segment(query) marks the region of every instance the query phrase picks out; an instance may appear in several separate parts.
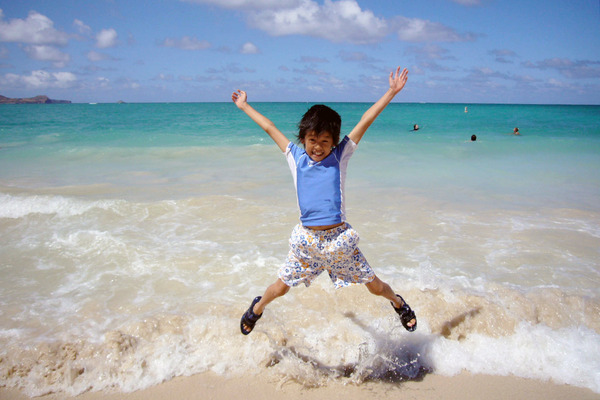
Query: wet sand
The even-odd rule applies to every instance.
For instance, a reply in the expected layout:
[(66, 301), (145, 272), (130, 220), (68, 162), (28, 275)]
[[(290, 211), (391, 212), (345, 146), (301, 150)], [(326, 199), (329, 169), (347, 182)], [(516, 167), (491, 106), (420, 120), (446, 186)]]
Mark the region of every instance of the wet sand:
[[(295, 382), (285, 382), (275, 381), (263, 376), (250, 376), (227, 378), (210, 373), (205, 373), (187, 377), (181, 377), (147, 389), (129, 393), (124, 393), (107, 391), (85, 393), (75, 397), (68, 397), (64, 393), (52, 394), (35, 398), (42, 400), (76, 399), (81, 400), (134, 400), (237, 399), (241, 398), (252, 399), (320, 400), (357, 400), (366, 398), (415, 400), (436, 399), (455, 400), (503, 399), (556, 400), (561, 399), (596, 400), (600, 399), (600, 395), (588, 389), (571, 386), (514, 377), (463, 374), (451, 377), (430, 374), (425, 376), (423, 380), (389, 384), (379, 382), (353, 385), (330, 384), (324, 387), (307, 388)], [(0, 398), (7, 400), (24, 400), (30, 398), (16, 389), (0, 388)]]

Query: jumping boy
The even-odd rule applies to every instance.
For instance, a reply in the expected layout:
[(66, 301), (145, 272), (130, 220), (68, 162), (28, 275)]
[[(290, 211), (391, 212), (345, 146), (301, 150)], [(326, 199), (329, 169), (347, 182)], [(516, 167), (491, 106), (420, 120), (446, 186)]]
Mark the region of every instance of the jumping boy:
[(366, 111), (359, 122), (350, 133), (340, 141), (341, 118), (337, 112), (324, 105), (315, 105), (306, 112), (299, 125), (298, 139), (304, 149), (291, 142), (276, 127), (272, 122), (248, 104), (246, 92), (238, 90), (232, 94), (232, 99), (238, 108), (243, 111), (271, 137), (285, 155), (294, 179), (300, 213), (300, 223), (294, 229), (290, 238), (290, 248), (285, 265), (280, 268), (277, 280), (266, 289), (263, 295), (256, 297), (242, 317), (240, 327), (244, 335), (250, 334), (266, 306), (275, 299), (286, 294), (290, 288), (303, 283), (308, 287), (319, 274), (326, 270), (337, 289), (354, 284), (365, 284), (370, 293), (388, 298), (398, 315), (403, 325), (409, 331), (414, 331), (418, 325), (415, 314), (401, 296), (396, 294), (389, 285), (377, 277), (358, 247), (359, 235), (346, 221), (344, 186), (348, 161), (368, 128), (382, 111), (403, 88), (407, 80), (408, 71), (399, 67), (389, 75), (389, 90)]

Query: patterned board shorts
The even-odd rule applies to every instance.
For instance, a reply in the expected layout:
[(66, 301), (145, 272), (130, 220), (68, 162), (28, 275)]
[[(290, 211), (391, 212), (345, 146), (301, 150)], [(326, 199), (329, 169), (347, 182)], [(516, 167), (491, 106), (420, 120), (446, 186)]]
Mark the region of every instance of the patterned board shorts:
[(346, 223), (338, 227), (323, 231), (308, 229), (299, 224), (294, 229), (289, 240), (290, 250), (285, 265), (280, 268), (278, 276), (285, 284), (292, 287), (304, 283), (307, 287), (326, 269), (336, 288), (346, 287), (352, 284), (369, 283), (374, 279), (375, 275), (372, 269), (358, 247), (359, 235), (349, 224)]

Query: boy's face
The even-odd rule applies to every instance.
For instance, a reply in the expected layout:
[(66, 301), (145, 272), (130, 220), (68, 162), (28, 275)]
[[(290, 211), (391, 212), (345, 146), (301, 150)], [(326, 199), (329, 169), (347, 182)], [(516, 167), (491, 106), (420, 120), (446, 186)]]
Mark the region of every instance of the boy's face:
[(302, 142), (305, 148), (306, 152), (313, 161), (319, 162), (325, 159), (331, 152), (334, 145), (332, 136), (329, 132), (325, 131), (317, 135), (314, 131), (308, 131), (305, 136), (304, 140)]

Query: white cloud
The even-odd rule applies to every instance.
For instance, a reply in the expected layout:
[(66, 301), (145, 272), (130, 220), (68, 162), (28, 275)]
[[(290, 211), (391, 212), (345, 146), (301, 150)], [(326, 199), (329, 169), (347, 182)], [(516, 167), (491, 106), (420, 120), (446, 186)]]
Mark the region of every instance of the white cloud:
[(394, 26), (400, 40), (411, 42), (449, 42), (470, 41), (476, 37), (472, 34), (461, 35), (453, 29), (436, 22), (414, 18), (396, 17), (394, 20)]
[(78, 29), (80, 33), (85, 35), (90, 34), (91, 34), (92, 30), (92, 29), (81, 21), (82, 20), (75, 19), (73, 23), (74, 26)]
[(504, 64), (513, 63), (513, 59), (517, 57), (517, 55), (514, 51), (506, 49), (495, 49), (488, 52), (491, 54), (495, 56), (495, 60), (500, 63), (506, 63)]
[(344, 61), (351, 62), (372, 62), (376, 61), (375, 59), (362, 52), (356, 52), (340, 51), (339, 56), (340, 59)]
[(326, 59), (321, 57), (308, 56), (304, 55), (295, 61), (302, 63), (326, 63), (330, 62)]
[(388, 84), (388, 78), (382, 75), (370, 75), (368, 76), (361, 76), (360, 79), (361, 83), (365, 86), (372, 89), (376, 90), (380, 90), (382, 88), (386, 87)]
[(412, 46), (408, 47), (404, 54), (414, 55), (420, 59), (433, 60), (441, 60), (454, 59), (454, 57), (448, 55), (449, 51), (435, 44), (428, 43), (421, 46)]
[(162, 44), (163, 46), (177, 48), (185, 50), (204, 50), (210, 48), (211, 44), (205, 40), (200, 40), (194, 37), (185, 36), (180, 39), (170, 38), (165, 39)]
[(96, 36), (96, 41), (97, 39), (96, 46), (99, 48), (106, 48), (115, 47), (118, 42), (118, 36), (116, 30), (112, 28), (108, 29), (104, 29), (99, 32)]
[(319, 80), (324, 83), (327, 87), (334, 87), (338, 89), (342, 89), (346, 87), (345, 81), (341, 80), (338, 78), (331, 76), (327, 76), (329, 77), (324, 77)]
[(28, 75), (6, 74), (2, 77), (0, 77), (0, 84), (3, 86), (19, 88), (38, 89), (59, 88), (63, 89), (73, 87), (77, 82), (76, 76), (70, 72), (59, 72), (51, 73), (41, 70), (37, 70)]
[(128, 77), (124, 77), (124, 78), (117, 79), (114, 83), (114, 87), (119, 88), (123, 90), (136, 90), (141, 88), (141, 86), (137, 81), (133, 79)]
[(154, 78), (153, 79), (153, 80), (158, 81), (171, 82), (175, 81), (175, 79), (174, 75), (170, 74), (166, 74), (160, 73)]
[(230, 9), (263, 10), (283, 9), (295, 7), (302, 3), (302, 0), (182, 0), (190, 3), (205, 4), (211, 4)]
[(250, 42), (246, 42), (242, 47), (241, 52), (243, 54), (258, 54), (259, 52), (259, 50), (257, 46)]
[(31, 45), (23, 48), (30, 58), (41, 61), (49, 61), (53, 62), (55, 67), (59, 68), (63, 68), (70, 60), (70, 55), (62, 52), (55, 47), (51, 46), (41, 45)]
[(324, 76), (328, 75), (328, 73), (322, 70), (317, 69), (306, 66), (302, 69), (296, 68), (294, 68), (293, 72), (299, 73), (303, 75), (322, 76)]
[(547, 81), (547, 83), (548, 87), (552, 88), (567, 89), (571, 89), (574, 87), (573, 86), (565, 82), (557, 80), (557, 79), (552, 78)]
[(88, 52), (87, 57), (89, 61), (95, 62), (107, 60), (111, 58), (109, 55), (97, 52), (92, 50), (93, 51)]
[(30, 11), (26, 19), (13, 19), (7, 22), (3, 21), (4, 14), (0, 8), (0, 42), (9, 42), (39, 44), (43, 44), (66, 45), (68, 41), (68, 34), (57, 30), (53, 27), (53, 21), (41, 14), (34, 11)]
[(481, 1), (479, 0), (451, 0), (454, 2), (462, 5), (469, 6), (476, 6), (481, 4)]
[[(449, 42), (473, 40), (475, 35), (469, 34), (464, 35), (440, 23), (419, 19), (399, 16), (388, 18), (379, 18), (369, 9), (362, 9), (356, 0), (325, 0), (321, 3), (315, 0), (288, 0), (284, 1), (270, 0), (182, 0), (194, 3), (211, 4), (230, 9), (237, 9), (246, 13), (248, 22), (251, 27), (262, 30), (273, 36), (303, 35), (321, 38), (334, 42), (348, 42), (356, 44), (376, 43), (392, 33), (397, 33), (399, 40), (413, 42)], [(457, 0), (466, 5), (476, 5), (480, 0)]]
[(324, 91), (323, 87), (320, 86), (310, 85), (305, 88), (310, 91), (319, 93), (323, 93)]
[(95, 79), (96, 86), (94, 87), (103, 89), (105, 88), (109, 88), (110, 86), (110, 81), (108, 78), (104, 77), (99, 77)]
[[(425, 71), (432, 72), (448, 72), (453, 71), (453, 69), (437, 62), (435, 61), (422, 61), (417, 65), (418, 69), (413, 72), (421, 71), (423, 73), (425, 73)], [(413, 71), (411, 68), (411, 74)]]
[(274, 36), (292, 35), (297, 34), (324, 38), (334, 42), (348, 42), (360, 44), (376, 42), (386, 36), (390, 32), (386, 20), (375, 16), (371, 10), (362, 10), (355, 0), (344, 0), (336, 1), (326, 0), (322, 5), (312, 0), (302, 0), (298, 6), (286, 9), (253, 11), (249, 15), (249, 22), (251, 26), (265, 31)]
[(574, 61), (569, 59), (559, 58), (550, 58), (552, 59), (547, 59), (533, 63), (529, 61), (524, 63), (523, 66), (530, 68), (535, 68), (543, 70), (555, 70), (559, 72), (563, 75), (569, 78), (581, 79), (594, 78), (600, 77), (600, 61), (584, 60), (580, 60)]

